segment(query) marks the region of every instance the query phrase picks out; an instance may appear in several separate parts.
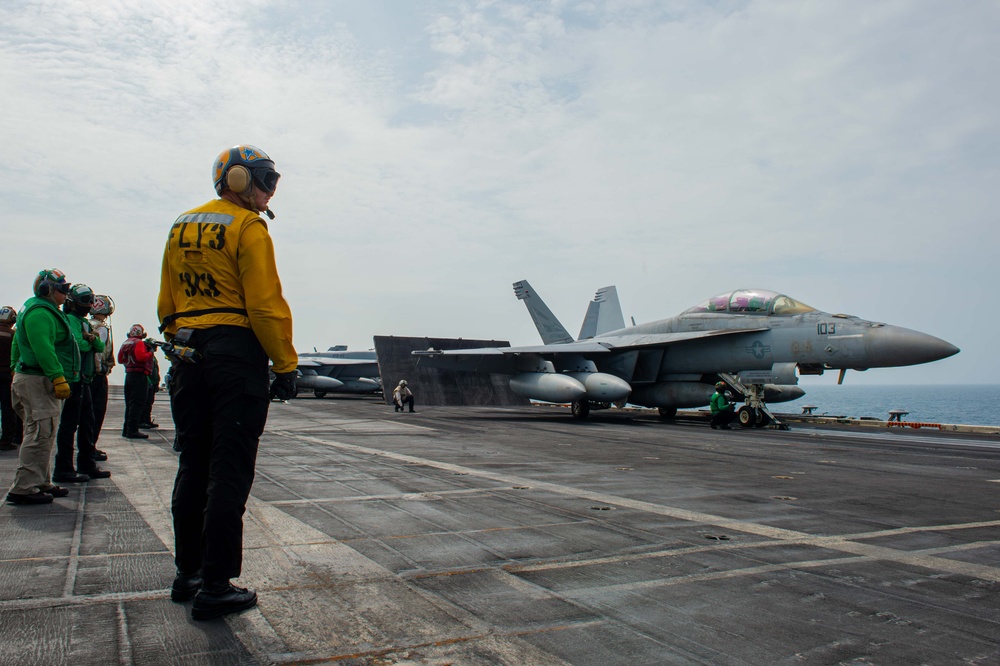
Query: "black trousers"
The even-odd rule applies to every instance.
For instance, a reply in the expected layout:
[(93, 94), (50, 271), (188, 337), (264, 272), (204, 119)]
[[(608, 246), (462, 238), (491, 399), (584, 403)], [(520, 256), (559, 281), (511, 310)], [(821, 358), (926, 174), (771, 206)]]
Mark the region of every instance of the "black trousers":
[(147, 390), (146, 397), (141, 417), (139, 418), (140, 425), (152, 424), (152, 410), (155, 400), (155, 396), (157, 391), (157, 387), (147, 381)]
[(409, 411), (414, 411), (414, 397), (415, 396), (411, 395), (404, 398), (402, 398), (401, 402), (396, 405), (396, 411), (404, 411), (404, 407), (409, 406)]
[(731, 410), (727, 410), (712, 415), (710, 421), (710, 425), (715, 426), (720, 426), (727, 425), (735, 419), (735, 412)]
[(140, 371), (126, 373), (124, 389), (125, 405), (125, 415), (123, 429), (123, 435), (136, 433), (145, 408), (148, 384), (147, 375)]
[(95, 445), (99, 439), (106, 412), (108, 396), (108, 380), (106, 375), (96, 375), (91, 384), (91, 393), (93, 405), (93, 415), (94, 427), (93, 440)]
[(76, 440), (76, 470), (84, 472), (95, 465), (92, 456), (94, 449), (94, 430), (93, 407), (90, 384), (79, 381), (70, 384), (71, 394), (65, 403), (61, 415), (56, 438), (56, 454), (54, 468), (55, 472), (70, 473), (74, 471), (74, 440)]
[(2, 435), (0, 435), (0, 442), (9, 443), (20, 443), (22, 439), (22, 423), (12, 406), (12, 397), (11, 393), (12, 375), (8, 372), (0, 372), (0, 425), (2, 425)]
[(172, 371), (172, 411), (180, 447), (179, 465), (172, 498), (172, 509), (175, 537), (175, 563), (179, 571), (190, 574), (200, 570), (206, 582), (225, 582), (240, 575), (242, 566), (243, 515), (254, 477), (258, 443), (266, 421), (269, 404), (269, 377), (267, 356), (251, 329), (231, 326), (219, 326), (194, 331), (189, 344), (201, 353), (202, 359), (196, 364), (176, 363)]

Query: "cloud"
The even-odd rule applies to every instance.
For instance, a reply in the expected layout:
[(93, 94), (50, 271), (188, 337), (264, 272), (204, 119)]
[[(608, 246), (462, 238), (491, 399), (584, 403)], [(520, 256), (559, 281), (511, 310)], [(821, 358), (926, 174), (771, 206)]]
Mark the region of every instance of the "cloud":
[(165, 6), (122, 0), (115, 2), (13, 2), (0, 7), (0, 81), (7, 99), (0, 112), (5, 159), (0, 168), (5, 246), (17, 245), (16, 257), (0, 268), (2, 298), (18, 302), (34, 272), (48, 264), (115, 296), (121, 319), (153, 323), (162, 242), (173, 218), (210, 197), (209, 164), (222, 148), (242, 141), (259, 145), (276, 159), (283, 174), (272, 225), (282, 278), (296, 317), (296, 342), (305, 348), (341, 342), (369, 347), (371, 334), (456, 335), (534, 341), (535, 331), (508, 290), (515, 279), (530, 278), (571, 330), (595, 288), (615, 283), (640, 320), (672, 315), (714, 293), (749, 285), (781, 290), (821, 308), (848, 310), (941, 335), (966, 349), (961, 356), (927, 368), (927, 376), (953, 379), (998, 369), (987, 352), (994, 314), (971, 332), (949, 312), (990, 300), (982, 274), (997, 243), (997, 64), (992, 41), (999, 19), (995, 4), (736, 2), (427, 2), (183, 2)]

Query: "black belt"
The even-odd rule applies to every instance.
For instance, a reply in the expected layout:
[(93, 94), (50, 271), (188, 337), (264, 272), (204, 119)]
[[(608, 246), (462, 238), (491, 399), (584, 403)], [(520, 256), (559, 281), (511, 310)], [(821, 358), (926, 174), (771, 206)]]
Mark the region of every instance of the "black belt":
[(27, 365), (22, 361), (18, 361), (18, 369), (21, 370), (34, 373), (44, 373), (43, 368), (34, 366)]
[(196, 317), (208, 314), (225, 313), (232, 314), (236, 314), (248, 317), (248, 313), (245, 309), (237, 308), (222, 307), (218, 308), (213, 308), (180, 312), (169, 315), (163, 318), (158, 330), (162, 333), (169, 324), (182, 317)]

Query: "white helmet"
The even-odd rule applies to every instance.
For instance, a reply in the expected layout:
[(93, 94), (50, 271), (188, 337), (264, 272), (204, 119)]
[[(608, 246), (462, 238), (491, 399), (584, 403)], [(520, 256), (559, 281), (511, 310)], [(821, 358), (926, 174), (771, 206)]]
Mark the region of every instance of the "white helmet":
[(114, 312), (115, 304), (109, 295), (96, 295), (94, 298), (94, 302), (91, 308), (91, 314), (110, 316)]
[(16, 312), (14, 308), (10, 306), (3, 306), (0, 310), (0, 323), (10, 324), (14, 324), (16, 321)]
[(400, 386), (407, 386), (407, 382), (404, 378), (404, 380), (400, 380), (399, 385)]
[(144, 338), (146, 334), (144, 329), (141, 324), (135, 324), (130, 327), (127, 336), (130, 338)]

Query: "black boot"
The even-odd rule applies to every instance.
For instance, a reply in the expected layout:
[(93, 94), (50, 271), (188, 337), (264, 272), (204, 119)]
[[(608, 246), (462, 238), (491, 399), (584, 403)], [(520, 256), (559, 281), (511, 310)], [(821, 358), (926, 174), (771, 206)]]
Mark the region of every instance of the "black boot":
[(25, 505), (51, 503), (53, 500), (53, 495), (39, 491), (31, 494), (21, 494), (9, 492), (6, 497), (6, 501), (13, 504), (27, 504)]
[(92, 460), (90, 465), (78, 464), (78, 469), (82, 470), (83, 473), (93, 479), (102, 478), (108, 478), (111, 476), (111, 472), (101, 468), (95, 463)]
[(187, 601), (195, 597), (202, 587), (203, 583), (200, 573), (190, 574), (185, 574), (180, 571), (178, 571), (171, 588), (171, 600), (179, 603)]
[(137, 431), (124, 435), (124, 437), (131, 439), (149, 439), (149, 435), (148, 435), (137, 430)]
[(235, 586), (227, 582), (213, 584), (205, 583), (195, 596), (192, 608), (192, 619), (197, 620), (207, 620), (248, 609), (257, 604), (257, 596), (255, 591)]
[(52, 475), (52, 480), (60, 482), (79, 483), (90, 481), (90, 476), (85, 473), (73, 471), (67, 471), (55, 470)]

